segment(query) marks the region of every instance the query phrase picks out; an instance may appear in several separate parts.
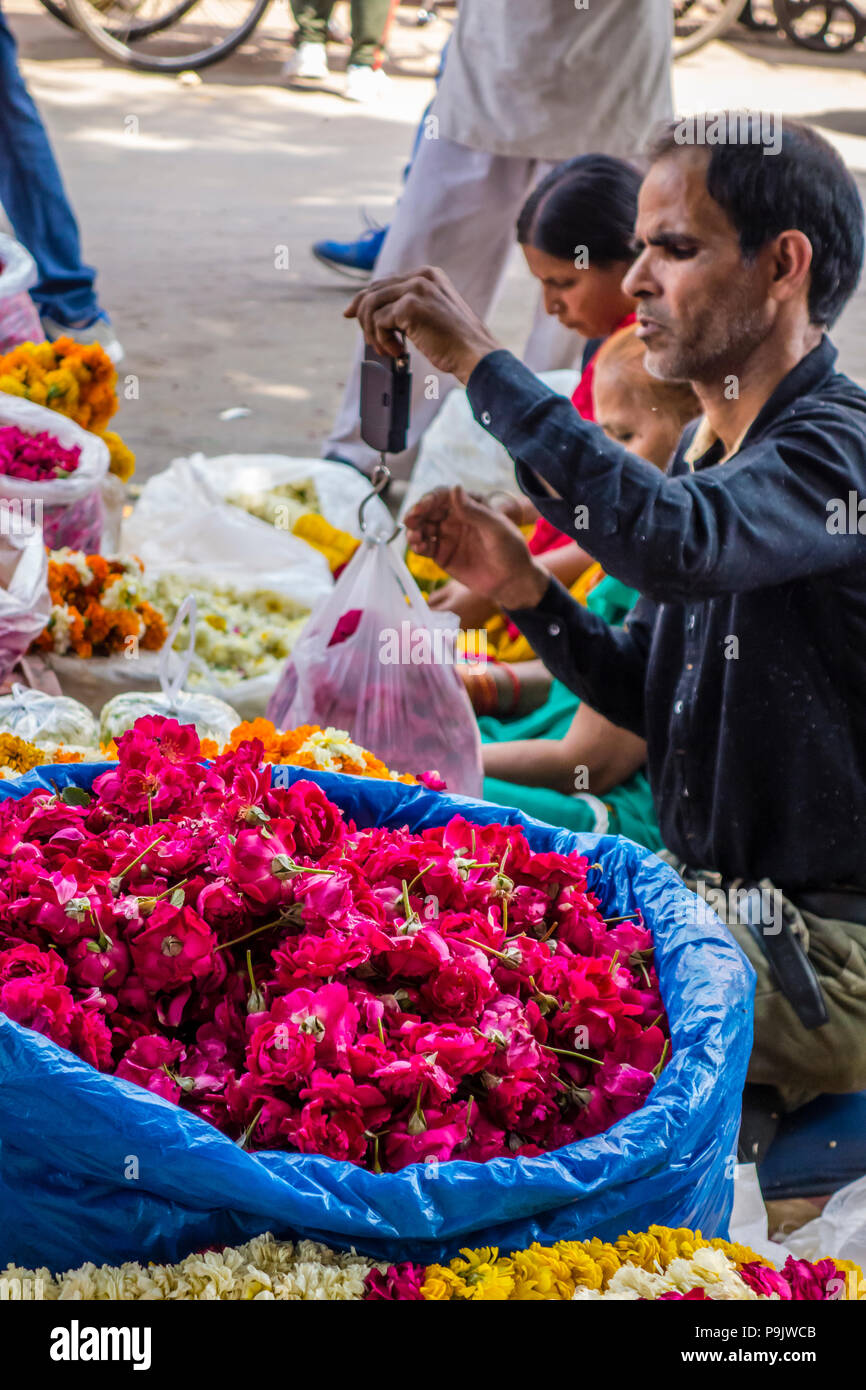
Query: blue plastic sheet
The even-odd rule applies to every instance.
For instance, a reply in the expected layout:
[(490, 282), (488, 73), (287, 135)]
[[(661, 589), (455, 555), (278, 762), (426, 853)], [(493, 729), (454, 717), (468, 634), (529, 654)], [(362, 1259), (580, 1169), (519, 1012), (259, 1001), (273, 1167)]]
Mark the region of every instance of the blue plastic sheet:
[[(684, 925), (683, 899), (690, 896), (676, 875), (654, 855), (623, 838), (573, 834), (489, 804), (431, 793), (424, 788), (292, 769), (293, 776), (313, 779), (359, 825), (408, 826), (412, 831), (445, 823), (456, 812), (479, 821), (521, 824), (533, 849), (584, 852), (602, 867), (589, 876), (607, 917), (641, 908), (655, 939), (655, 958), (672, 1033), (672, 1058), (643, 1108), (602, 1134), (539, 1157), (413, 1165), (386, 1176), (315, 1155), (244, 1151), (212, 1126), (138, 1086), (100, 1073), (63, 1048), (0, 1015), (0, 1268), (8, 1260), (62, 1270), (82, 1261), (177, 1260), (193, 1250), (243, 1241), (268, 1229), (284, 1238), (303, 1236), (388, 1259), (441, 1260), (466, 1245), (495, 1244), (507, 1250), (565, 1238), (614, 1237), (656, 1222), (724, 1235), (733, 1202), (732, 1176), (743, 1084), (752, 1040), (753, 971), (726, 928), (706, 912), (698, 925)], [(37, 786), (89, 785), (105, 765), (58, 765), (0, 785), (0, 796), (19, 796)]]

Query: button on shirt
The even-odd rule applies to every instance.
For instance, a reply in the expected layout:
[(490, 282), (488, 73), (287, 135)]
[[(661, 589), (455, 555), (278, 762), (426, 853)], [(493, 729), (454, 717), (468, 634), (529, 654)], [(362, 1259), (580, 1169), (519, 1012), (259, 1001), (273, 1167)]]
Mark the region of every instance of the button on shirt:
[(695, 458), (695, 424), (686, 430), (666, 476), (609, 440), (504, 350), (491, 353), (478, 364), (467, 387), (475, 418), (490, 414), (490, 430), (514, 457), (519, 485), (552, 524), (573, 535), (610, 573), (643, 595), (621, 630), (609, 627), (552, 579), (539, 606), (510, 614), (554, 675), (613, 722), (647, 738), (649, 775), (664, 843), (686, 862), (750, 880), (768, 876), (785, 890), (845, 883), (866, 886), (866, 392), (834, 369), (836, 351), (827, 337), (784, 378), (728, 459), (718, 440)]

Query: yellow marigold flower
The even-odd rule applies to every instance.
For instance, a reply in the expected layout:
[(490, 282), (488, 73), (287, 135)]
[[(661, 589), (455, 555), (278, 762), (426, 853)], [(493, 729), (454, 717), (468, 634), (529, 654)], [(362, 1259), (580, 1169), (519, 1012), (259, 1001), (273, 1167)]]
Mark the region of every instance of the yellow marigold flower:
[(468, 1297), (467, 1289), (464, 1281), (454, 1274), (452, 1270), (441, 1265), (432, 1265), (427, 1268), (425, 1280), (421, 1287), (422, 1298), (427, 1301), (451, 1301)]
[(104, 428), (117, 408), (116, 370), (100, 344), (81, 345), (66, 337), (53, 343), (21, 344), (0, 358), (0, 388), (56, 410), (73, 419), (81, 426), (98, 431)]
[(467, 1293), (463, 1296), (475, 1301), (508, 1301), (513, 1295), (515, 1284), (510, 1260), (500, 1259), (495, 1265), (483, 1266), (467, 1282)]
[(648, 1233), (658, 1241), (660, 1249), (659, 1262), (664, 1270), (676, 1258), (692, 1259), (696, 1250), (702, 1247), (705, 1243), (699, 1232), (695, 1232), (688, 1228), (671, 1228), (652, 1224), (648, 1229)]
[(602, 1289), (622, 1263), (614, 1248), (596, 1239), (587, 1242), (571, 1241), (559, 1241), (553, 1248), (568, 1270), (572, 1283), (596, 1290)]
[(637, 1265), (647, 1271), (652, 1271), (661, 1253), (660, 1243), (655, 1237), (647, 1233), (637, 1233), (630, 1232), (618, 1238), (615, 1247), (623, 1262)]
[(433, 560), (429, 557), (422, 556), (408, 549), (405, 558), (406, 565), (416, 582), (423, 588), (446, 581), (448, 577), (447, 573)]
[(51, 761), (47, 752), (36, 745), (13, 734), (4, 732), (0, 734), (0, 766), (7, 767), (18, 773), (25, 773), (37, 766)]
[(120, 479), (124, 483), (128, 482), (135, 470), (135, 455), (124, 443), (117, 433), (107, 430), (103, 430), (99, 434), (108, 447), (110, 456), (109, 471)]
[(478, 1301), (503, 1301), (509, 1298), (514, 1288), (513, 1264), (510, 1259), (500, 1258), (497, 1247), (482, 1247), (476, 1250), (462, 1249), (460, 1253), (464, 1258), (456, 1258), (451, 1261), (451, 1271), (466, 1284), (466, 1291), (462, 1297)]
[(25, 384), (22, 394), (28, 399), (37, 404), (45, 407), (49, 404), (48, 399), (48, 389), (43, 378), (34, 382)]
[(840, 1273), (844, 1275), (846, 1283), (845, 1294), (845, 1300), (866, 1300), (866, 1284), (861, 1267), (853, 1261), (833, 1257), (833, 1261)]
[[(584, 1284), (589, 1289), (605, 1289), (623, 1263), (615, 1245), (594, 1236), (592, 1240), (572, 1241), (560, 1240), (556, 1248), (563, 1253), (563, 1258), (571, 1264), (572, 1258), (580, 1273), (580, 1277), (575, 1276), (574, 1283)], [(602, 1278), (601, 1286), (595, 1283), (595, 1276), (583, 1262), (588, 1258), (597, 1267)], [(570, 1251), (575, 1251), (574, 1258)]]
[(360, 543), (355, 537), (333, 526), (320, 514), (308, 512), (303, 514), (294, 522), (292, 533), (323, 554), (332, 572), (344, 565), (352, 558)]
[(570, 1301), (574, 1293), (575, 1281), (565, 1260), (558, 1255), (557, 1247), (543, 1248), (536, 1242), (528, 1249), (513, 1255), (514, 1279), (514, 1290), (511, 1296), (515, 1301)]
[(725, 1254), (736, 1266), (738, 1270), (746, 1263), (757, 1263), (770, 1268), (775, 1268), (772, 1261), (759, 1255), (748, 1247), (740, 1244), (726, 1241), (720, 1238), (705, 1240), (701, 1237), (700, 1232), (695, 1232), (699, 1240), (699, 1247), (708, 1246)]

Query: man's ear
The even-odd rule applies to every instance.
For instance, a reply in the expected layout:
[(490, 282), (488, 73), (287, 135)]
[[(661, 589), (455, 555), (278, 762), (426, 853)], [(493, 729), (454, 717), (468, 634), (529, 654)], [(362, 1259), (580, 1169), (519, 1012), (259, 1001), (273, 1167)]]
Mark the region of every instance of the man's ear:
[(813, 253), (812, 245), (808, 237), (799, 229), (790, 229), (780, 233), (767, 248), (771, 259), (772, 282), (769, 293), (779, 300), (789, 300), (795, 298), (809, 283)]

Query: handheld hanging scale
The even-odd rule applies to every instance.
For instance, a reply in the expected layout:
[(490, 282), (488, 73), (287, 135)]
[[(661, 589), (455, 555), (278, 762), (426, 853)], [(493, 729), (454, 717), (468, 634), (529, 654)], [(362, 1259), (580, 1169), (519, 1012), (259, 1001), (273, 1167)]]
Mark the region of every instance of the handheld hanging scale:
[[(365, 347), (365, 354), (361, 366), (360, 412), (362, 440), (380, 454), (380, 461), (374, 469), (371, 478), (373, 490), (361, 503), (359, 509), (359, 524), (363, 535), (366, 529), (363, 514), (369, 500), (383, 492), (392, 476), (385, 460), (386, 454), (398, 454), (406, 449), (412, 378), (404, 338), (400, 334), (404, 350), (398, 358), (381, 354), (368, 343)], [(400, 528), (396, 526), (389, 540), (395, 537)]]

